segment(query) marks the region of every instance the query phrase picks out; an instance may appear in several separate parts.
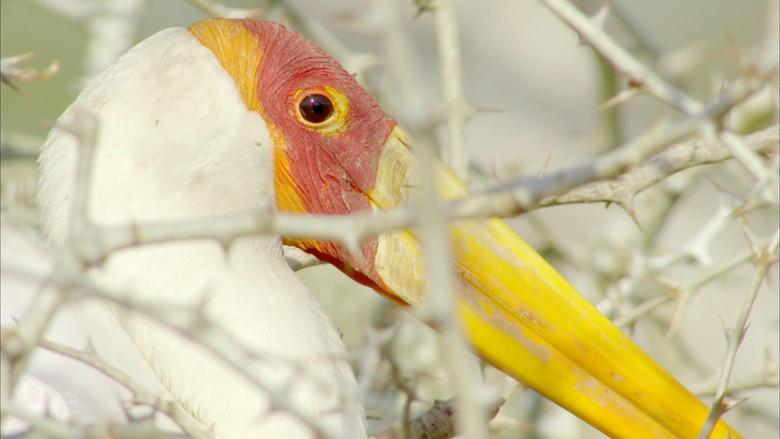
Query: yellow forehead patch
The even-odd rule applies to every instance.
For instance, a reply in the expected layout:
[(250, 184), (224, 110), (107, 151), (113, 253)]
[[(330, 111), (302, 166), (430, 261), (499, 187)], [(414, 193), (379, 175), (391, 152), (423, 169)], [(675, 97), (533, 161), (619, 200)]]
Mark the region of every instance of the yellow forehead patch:
[(193, 23), (188, 30), (198, 39), (201, 44), (212, 51), (223, 68), (231, 75), (238, 87), (242, 97), (249, 110), (262, 113), (262, 106), (258, 98), (257, 89), (258, 84), (257, 71), (263, 54), (262, 49), (256, 37), (239, 21), (227, 19), (212, 19)]
[(211, 50), (221, 65), (233, 78), (248, 109), (258, 113), (263, 117), (270, 131), (274, 144), (275, 183), (277, 204), (281, 210), (289, 212), (305, 212), (304, 204), (299, 195), (290, 170), (291, 166), (285, 152), (285, 139), (281, 130), (264, 117), (262, 105), (258, 96), (258, 70), (263, 54), (263, 50), (256, 36), (246, 28), (241, 21), (226, 19), (210, 19), (195, 23), (189, 27), (190, 32), (196, 37), (201, 44)]

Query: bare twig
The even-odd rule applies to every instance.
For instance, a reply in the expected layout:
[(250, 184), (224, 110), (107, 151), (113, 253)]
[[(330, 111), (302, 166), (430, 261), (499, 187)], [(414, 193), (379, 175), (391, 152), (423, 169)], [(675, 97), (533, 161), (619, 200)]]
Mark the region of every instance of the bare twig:
[(727, 130), (720, 133), (720, 138), (724, 145), (728, 148), (732, 155), (755, 179), (760, 181), (767, 175), (769, 171), (766, 166), (760, 158), (746, 143), (739, 135)]
[(702, 276), (684, 285), (671, 288), (666, 294), (652, 298), (634, 307), (630, 314), (624, 315), (614, 320), (615, 324), (620, 327), (627, 326), (633, 323), (650, 312), (665, 304), (669, 303), (675, 300), (682, 302), (687, 301), (692, 294), (702, 287), (751, 260), (752, 252), (746, 252), (725, 263)]
[[(124, 292), (98, 288), (77, 271), (60, 275), (55, 274), (46, 280), (55, 287), (51, 290), (55, 292), (67, 291), (67, 299), (71, 301), (78, 299), (93, 298), (141, 315), (154, 321), (173, 333), (193, 342), (197, 346), (213, 355), (216, 360), (230, 368), (269, 398), (270, 411), (282, 411), (299, 420), (317, 437), (322, 438), (327, 437), (317, 421), (306, 414), (291, 402), (286, 387), (275, 387), (268, 384), (247, 365), (253, 361), (265, 359), (286, 363), (293, 369), (308, 364), (276, 356), (272, 358), (267, 354), (248, 347), (211, 319), (198, 307), (182, 307), (136, 298)], [(17, 270), (15, 274), (39, 281), (40, 275)], [(325, 358), (308, 358), (307, 361), (333, 361), (332, 355)], [(19, 343), (3, 343), (4, 353), (8, 346), (19, 345)]]
[[(336, 217), (288, 215), (268, 209), (211, 219), (102, 227), (90, 222), (86, 214), (92, 137), (88, 126), (70, 127), (80, 138), (81, 147), (69, 236), (56, 260), (54, 277), (36, 299), (19, 329), (23, 342), (3, 343), (1, 376), (3, 413), (30, 419), (40, 434), (62, 437), (89, 437), (101, 427), (119, 437), (135, 437), (133, 428), (60, 424), (13, 405), (13, 383), (26, 366), (26, 359), (62, 302), (90, 295), (151, 318), (173, 332), (191, 340), (251, 382), (259, 391), (269, 395), (272, 410), (285, 410), (298, 417), (298, 410), (285, 395), (286, 389), (266, 386), (245, 364), (263, 356), (233, 339), (199, 310), (166, 307), (159, 303), (135, 301), (114, 292), (97, 290), (83, 277), (87, 268), (123, 248), (175, 240), (210, 239), (227, 246), (240, 236), (265, 233), (339, 241), (353, 247), (361, 240), (386, 231), (420, 225), (431, 282), (432, 306), (423, 317), (443, 334), (439, 339), (452, 386), (458, 390), (459, 401), (438, 402), (427, 412), (413, 421), (408, 433), (431, 434), (453, 434), (455, 421), (460, 423), (459, 431), (473, 437), (486, 435), (487, 415), (480, 381), (471, 375), (469, 355), (454, 316), (446, 222), (467, 217), (508, 216), (539, 207), (574, 203), (615, 202), (630, 210), (634, 195), (677, 172), (697, 166), (736, 158), (758, 181), (746, 196), (744, 211), (767, 200), (777, 167), (778, 126), (742, 137), (723, 124), (724, 115), (758, 88), (746, 81), (739, 81), (722, 97), (706, 107), (639, 62), (600, 28), (608, 9), (604, 8), (598, 19), (589, 19), (564, 0), (541, 0), (584, 38), (615, 70), (627, 76), (632, 86), (613, 102), (645, 92), (681, 110), (687, 117), (679, 121), (662, 124), (616, 149), (585, 164), (507, 183), (463, 200), (439, 201), (432, 184), (423, 185), (422, 213), (404, 205), (391, 211)], [(465, 179), (467, 163), (462, 128), (472, 110), (463, 98), (454, 5), (452, 0), (439, 0), (435, 11), (444, 99), (447, 104), (449, 146), (444, 149), (443, 159)], [(373, 55), (354, 52), (310, 15), (283, 2), (274, 2), (276, 10), (284, 10), (286, 15), (354, 72), (377, 60)], [(766, 380), (745, 380), (729, 386), (729, 376), (757, 287), (747, 301), (737, 327), (729, 333), (729, 349), (718, 386), (706, 391), (717, 395), (711, 416), (713, 425), (728, 405), (727, 393), (776, 384), (776, 375)], [(99, 21), (92, 20), (84, 11), (79, 17), (106, 28), (92, 30), (110, 39), (105, 57), (93, 57), (104, 65), (129, 46), (136, 21), (134, 13), (111, 15), (111, 9), (95, 9), (96, 2), (82, 2)], [(621, 318), (628, 323), (677, 298), (683, 304), (696, 289), (750, 259), (751, 253), (720, 265), (711, 272), (666, 294), (629, 309)], [(192, 4), (214, 16), (246, 17), (260, 11), (227, 7), (213, 0), (188, 0)], [(287, 261), (295, 270), (318, 262), (313, 257), (286, 249)], [(689, 255), (710, 241), (731, 216), (724, 216), (690, 249), (683, 250)], [(142, 390), (135, 392), (137, 400), (167, 412), (168, 402)], [(412, 122), (430, 132), (433, 123), (422, 104), (420, 114)], [(143, 0), (110, 0), (115, 12), (123, 12), (121, 5), (141, 5)], [(76, 350), (74, 357), (100, 365), (101, 360), (89, 352)], [(386, 23), (385, 36), (404, 33), (399, 23)], [(304, 415), (300, 418), (317, 436), (321, 433), (314, 420)], [(665, 149), (669, 144), (702, 133), (706, 136)], [(645, 269), (658, 271), (671, 266), (655, 267), (648, 258)], [(776, 72), (776, 60), (758, 70)], [(433, 430), (424, 428), (433, 418), (442, 420)], [(408, 65), (389, 63), (409, 74)], [(78, 2), (37, 1), (54, 5)], [(124, 20), (117, 27), (103, 20)], [(766, 163), (764, 155), (774, 155), (774, 161)], [(453, 416), (453, 404), (459, 405), (458, 416)], [(421, 161), (428, 167), (432, 159), (428, 156)], [(8, 69), (3, 58), (3, 81)], [(174, 417), (187, 414), (175, 410)]]
[(461, 60), (458, 33), (457, 19), (454, 0), (438, 0), (434, 9), (440, 66), (440, 75), (447, 118), (447, 144), (442, 149), (441, 154), (443, 162), (449, 166), (461, 180), (468, 181), (469, 162), (464, 138), (465, 132), (465, 123), (472, 110), (464, 98), (461, 74)]
[[(698, 113), (703, 109), (704, 105), (667, 82), (640, 62), (608, 36), (595, 19), (590, 19), (566, 0), (540, 0), (554, 13), (572, 28), (620, 72), (627, 76), (633, 87), (640, 87), (662, 101), (690, 115)], [(737, 136), (727, 131), (720, 134), (721, 138), (737, 159), (755, 178), (759, 179), (768, 172), (758, 158), (740, 142)], [(767, 71), (775, 70), (777, 66), (768, 66)]]
[[(87, 200), (91, 178), (92, 162), (97, 132), (97, 122), (92, 114), (74, 110), (74, 117), (62, 128), (78, 138), (80, 147), (76, 169), (75, 186), (69, 233), (64, 246), (57, 256), (53, 269), (54, 274), (68, 276), (81, 271), (74, 248), (86, 233), (87, 215)], [(24, 319), (20, 323), (18, 328), (19, 350), (10, 353), (13, 370), (11, 385), (11, 392), (26, 368), (30, 354), (51, 322), (56, 312), (65, 300), (69, 289), (66, 284), (62, 289), (47, 284), (38, 294), (28, 309)]]
[(573, 29), (620, 72), (628, 77), (631, 82), (647, 90), (650, 94), (689, 115), (694, 115), (702, 110), (702, 104), (667, 82), (641, 63), (606, 34), (599, 26), (566, 0), (539, 0), (544, 4), (563, 21)]
[(166, 399), (153, 393), (134, 380), (128, 375), (105, 361), (94, 352), (86, 350), (80, 350), (42, 338), (38, 344), (45, 349), (74, 359), (90, 366), (117, 382), (132, 392), (135, 403), (151, 406), (159, 412), (165, 414), (185, 433), (193, 439), (207, 439), (214, 436), (201, 426), (174, 400)]
[[(686, 167), (717, 161), (730, 157), (717, 144), (682, 144), (674, 152), (659, 157), (630, 177), (617, 182), (597, 183), (579, 193), (546, 199), (548, 193), (564, 192), (594, 179), (609, 178), (675, 140), (693, 132), (710, 118), (720, 115), (746, 95), (747, 91), (743, 89), (740, 94), (726, 94), (700, 117), (662, 126), (587, 164), (556, 171), (540, 178), (527, 178), (503, 185), (479, 195), (446, 203), (445, 212), (450, 219), (493, 216), (510, 216), (535, 206), (581, 202), (626, 201), (616, 196), (645, 188)], [(352, 243), (379, 233), (412, 226), (419, 217), (419, 212), (406, 206), (382, 212), (364, 212), (343, 216), (326, 216), (287, 214), (267, 209), (228, 216), (194, 220), (109, 226), (99, 228), (98, 237), (74, 242), (83, 261), (89, 264), (98, 262), (114, 251), (133, 246), (178, 240), (211, 239), (227, 244), (238, 237), (255, 234), (271, 233), (286, 236), (336, 240), (345, 243)], [(756, 142), (755, 149), (765, 151), (770, 150), (777, 135), (777, 126), (747, 139)], [(666, 167), (666, 160), (671, 160), (672, 166)]]
[(477, 216), (489, 214), (495, 216), (508, 216), (537, 206), (539, 202), (549, 196), (570, 190), (578, 186), (597, 180), (612, 178), (662, 150), (669, 144), (683, 139), (699, 131), (725, 115), (730, 109), (753, 94), (756, 88), (746, 82), (736, 82), (732, 89), (694, 116), (686, 118), (678, 122), (664, 123), (589, 163), (549, 173), (539, 178), (524, 178), (499, 186), (480, 195), (473, 195), (469, 198), (458, 203), (456, 216)]
[[(545, 206), (576, 203), (611, 202), (629, 206), (634, 196), (673, 174), (697, 166), (721, 162), (734, 157), (730, 151), (723, 147), (720, 142), (701, 139), (677, 144), (638, 167), (620, 176), (616, 179), (587, 184), (560, 195), (543, 199), (538, 205)], [(747, 147), (758, 154), (777, 154), (780, 137), (778, 132), (779, 126), (775, 125), (764, 130), (746, 136), (744, 140)]]
[[(138, 23), (146, 0), (106, 0), (102, 1), (90, 0), (37, 0), (35, 1), (48, 9), (73, 20), (85, 21), (89, 36), (84, 59), (84, 82), (96, 76), (104, 70), (135, 43)], [(55, 62), (52, 66), (56, 69)]]
[(422, 196), (418, 207), (421, 215), (419, 232), (426, 266), (426, 277), (429, 295), (423, 311), (423, 318), (437, 331), (441, 357), (448, 372), (450, 381), (456, 391), (459, 415), (457, 420), (458, 430), (468, 439), (488, 438), (486, 411), (483, 402), (483, 385), (480, 381), (477, 361), (469, 352), (456, 310), (456, 296), (457, 286), (453, 279), (452, 250), (449, 241), (449, 232), (437, 188), (432, 147), (423, 145), (415, 150), (421, 166), (420, 181)]
[[(763, 373), (752, 378), (743, 380), (728, 386), (729, 393), (733, 393), (759, 389), (777, 389), (780, 384), (780, 379), (777, 374), (770, 375)], [(718, 389), (717, 386), (709, 386), (698, 389), (694, 389), (694, 393), (699, 397), (716, 395)]]
[(699, 439), (708, 439), (719, 418), (733, 406), (725, 401), (729, 391), (728, 385), (735, 361), (738, 348), (744, 337), (748, 327), (748, 320), (754, 303), (769, 267), (777, 261), (778, 244), (780, 246), (780, 228), (774, 235), (770, 243), (756, 255), (758, 265), (753, 280), (750, 291), (745, 299), (742, 309), (734, 326), (726, 331), (727, 339), (727, 353), (721, 369), (721, 374), (715, 394), (716, 397), (711, 406), (710, 412), (700, 433)]
[(135, 43), (138, 24), (145, 0), (108, 0), (100, 2), (92, 2), (93, 12), (86, 16), (89, 35), (85, 58), (85, 81), (97, 76), (107, 68)]
[(16, 81), (28, 81), (45, 80), (56, 74), (59, 70), (59, 63), (55, 61), (51, 62), (50, 65), (42, 70), (38, 70), (28, 67), (23, 67), (23, 64), (30, 60), (35, 55), (32, 53), (26, 53), (21, 55), (6, 57), (0, 59), (0, 82), (7, 84), (13, 88), (18, 89)]
[(125, 423), (81, 424), (58, 421), (31, 410), (11, 400), (3, 400), (0, 404), (2, 414), (22, 419), (31, 425), (31, 429), (18, 435), (4, 435), (3, 438), (38, 439), (102, 439), (106, 438), (125, 439), (185, 439), (181, 435), (162, 431), (153, 425), (153, 419), (142, 420)]

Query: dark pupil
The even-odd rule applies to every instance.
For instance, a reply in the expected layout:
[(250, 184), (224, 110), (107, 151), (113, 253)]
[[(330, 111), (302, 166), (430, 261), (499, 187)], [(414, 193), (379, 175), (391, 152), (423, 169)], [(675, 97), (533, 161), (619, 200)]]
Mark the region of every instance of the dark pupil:
[(319, 123), (328, 119), (333, 111), (333, 105), (328, 97), (320, 94), (314, 94), (306, 96), (300, 103), (299, 106), (300, 112), (304, 119), (312, 123)]

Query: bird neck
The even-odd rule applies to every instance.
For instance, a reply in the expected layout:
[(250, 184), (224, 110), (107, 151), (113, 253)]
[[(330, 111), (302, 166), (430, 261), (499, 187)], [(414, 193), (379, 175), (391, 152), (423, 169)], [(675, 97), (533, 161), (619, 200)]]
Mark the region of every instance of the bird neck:
[(273, 142), (266, 125), (259, 115), (247, 109), (232, 78), (225, 72), (209, 50), (204, 47), (185, 29), (174, 28), (165, 30), (139, 43), (106, 71), (90, 82), (60, 119), (41, 150), (41, 179), (39, 197), (44, 228), (56, 244), (62, 242), (69, 220), (76, 163), (79, 147), (78, 140), (67, 128), (72, 118), (85, 111), (95, 115), (97, 125), (89, 198), (89, 218), (102, 225), (203, 218), (214, 215), (228, 215), (274, 204), (273, 175)]

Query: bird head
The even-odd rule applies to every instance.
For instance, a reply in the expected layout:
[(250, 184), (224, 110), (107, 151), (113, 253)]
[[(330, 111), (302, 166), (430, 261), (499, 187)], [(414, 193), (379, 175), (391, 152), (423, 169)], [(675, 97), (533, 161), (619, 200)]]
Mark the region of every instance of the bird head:
[[(456, 222), (451, 227), (455, 271), (460, 279), (457, 307), (462, 324), (477, 352), (486, 360), (613, 437), (695, 437), (707, 418), (707, 408), (609, 321), (498, 218)], [(409, 141), (393, 119), (387, 115), (351, 74), (311, 41), (277, 24), (251, 20), (216, 19), (198, 22), (188, 30), (211, 51), (236, 84), (248, 109), (261, 115), (273, 141), (275, 203), (282, 212), (340, 214), (391, 208), (409, 199), (407, 188), (414, 184), (416, 163)], [(416, 304), (425, 299), (424, 266), (417, 238), (409, 231), (399, 231), (364, 240), (358, 252), (350, 252), (337, 243), (310, 239), (295, 239), (286, 241), (332, 264), (356, 280), (401, 303)], [(440, 163), (435, 170), (437, 187), (445, 199), (467, 196), (465, 186)], [(740, 437), (737, 433), (721, 420), (711, 437)]]
[[(274, 181), (277, 208), (285, 212), (335, 215), (391, 207), (401, 201), (403, 189), (408, 182), (410, 155), (403, 132), (356, 79), (313, 42), (275, 23), (250, 20), (220, 20), (202, 21), (191, 26), (190, 30), (202, 44), (212, 50), (220, 63), (233, 77), (248, 108), (260, 114), (268, 127), (273, 141)], [(397, 270), (399, 264), (412, 268), (399, 259), (416, 254), (415, 243), (402, 233), (367, 239), (361, 243), (359, 252), (349, 251), (338, 243), (311, 239), (287, 239), (286, 243), (296, 246), (336, 266), (356, 280), (399, 302), (416, 304), (422, 296), (422, 277), (418, 270)]]

